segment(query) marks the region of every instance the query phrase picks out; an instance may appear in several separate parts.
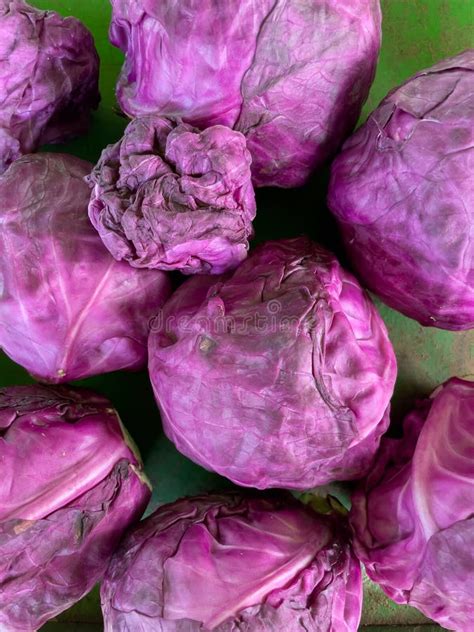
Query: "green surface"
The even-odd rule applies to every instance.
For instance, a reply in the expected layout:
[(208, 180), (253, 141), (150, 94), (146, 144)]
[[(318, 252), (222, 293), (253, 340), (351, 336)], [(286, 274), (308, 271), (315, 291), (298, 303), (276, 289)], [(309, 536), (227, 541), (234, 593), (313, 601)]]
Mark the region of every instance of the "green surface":
[[(474, 45), (474, 0), (386, 0), (382, 2), (383, 15), (383, 43), (377, 75), (362, 117), (375, 107), (388, 90), (419, 69)], [(154, 494), (150, 509), (183, 495), (228, 487), (229, 483), (191, 463), (179, 454), (163, 435), (146, 374), (115, 374), (91, 379), (83, 383), (108, 395), (117, 407), (125, 423), (141, 449), (149, 476), (154, 486)], [(438, 384), (453, 375), (474, 377), (474, 332), (453, 333), (425, 328), (381, 305), (381, 311), (389, 330), (398, 357), (399, 373), (393, 404), (395, 426), (416, 397), (427, 394)], [(59, 149), (95, 162), (105, 144), (118, 140), (127, 121), (117, 114), (113, 88), (122, 60), (121, 54), (108, 43), (107, 34), (110, 11), (108, 0), (35, 0), (34, 5), (78, 17), (93, 31), (101, 60), (101, 83), (102, 101), (89, 134)], [(337, 241), (334, 224), (324, 205), (328, 172), (323, 170), (307, 187), (294, 191), (258, 191), (257, 241), (306, 233), (330, 246), (343, 257)], [(366, 600), (364, 605), (363, 622), (373, 632), (389, 632), (405, 627), (413, 631), (430, 632), (440, 627), (431, 625), (414, 609), (392, 605), (368, 579), (365, 583)], [(44, 627), (45, 631), (92, 632), (102, 629), (97, 590), (54, 622)], [(24, 371), (0, 355), (0, 382), (3, 386), (31, 382)]]

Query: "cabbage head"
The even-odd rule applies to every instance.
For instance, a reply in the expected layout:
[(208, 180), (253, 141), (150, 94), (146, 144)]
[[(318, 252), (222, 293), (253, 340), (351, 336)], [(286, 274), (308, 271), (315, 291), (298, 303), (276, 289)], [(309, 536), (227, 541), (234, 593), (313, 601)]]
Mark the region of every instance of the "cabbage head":
[(93, 189), (89, 210), (90, 218), (110, 252), (118, 260), (123, 260), (138, 268), (177, 269), (184, 273), (221, 273), (238, 265), (247, 255), (249, 237), (253, 235), (252, 223), (256, 209), (250, 170), (251, 159), (243, 135), (221, 125), (213, 126), (201, 132), (187, 124), (178, 124), (161, 116), (147, 115), (132, 121), (119, 142), (106, 148), (88, 180)]
[(389, 93), (360, 129), (346, 142), (341, 153), (333, 163), (328, 202), (339, 222), (349, 255), (360, 278), (367, 287), (382, 298), (387, 304), (424, 325), (453, 330), (472, 329), (474, 323), (474, 48), (420, 72)]
[(222, 123), (245, 134), (252, 159), (253, 178), (256, 185), (295, 187), (303, 184), (311, 172), (333, 154), (356, 123), (374, 76), (380, 41), (381, 18), (379, 0), (201, 0), (112, 0), (113, 9), (110, 36), (111, 42), (125, 53), (126, 59), (117, 87), (118, 100), (123, 110), (131, 117), (155, 113), (181, 119), (200, 128)]
[(196, 276), (185, 282), (158, 313), (149, 338), (149, 371), (166, 433), (181, 452), (207, 469), (213, 470), (239, 484), (258, 488), (281, 487), (291, 489), (306, 489), (332, 481), (359, 478), (367, 472), (382, 435), (388, 424), (388, 409), (396, 374), (395, 356), (383, 322), (370, 299), (354, 278), (342, 268), (334, 255), (304, 237), (266, 243), (256, 248), (235, 271), (218, 277)]
[(354, 494), (351, 521), (355, 536), (355, 552), (366, 567), (368, 575), (397, 603), (414, 606), (445, 628), (462, 632), (471, 632), (474, 615), (474, 382), (452, 378), (435, 390), (431, 397), (419, 403), (405, 419), (403, 439), (384, 438), (375, 465), (365, 481)]
[(86, 131), (89, 123), (91, 109), (95, 109), (99, 101), (98, 83), (99, 59), (91, 34), (80, 21), (72, 17), (64, 18), (55, 12), (36, 9), (22, 0), (1, 0), (0, 12), (0, 174), (14, 160), (23, 154), (33, 151), (41, 144), (61, 142)]
[(215, 632), (357, 632), (361, 612), (362, 588), (360, 567), (352, 552), (343, 526), (331, 516), (320, 516), (288, 496), (248, 496), (235, 493), (185, 499), (162, 507), (128, 534), (114, 557), (102, 586), (101, 592), (106, 632), (202, 632), (211, 630)]
[(135, 270), (125, 263), (116, 262), (106, 250), (88, 218), (87, 209), (90, 193), (84, 179), (93, 167), (88, 163), (69, 155), (40, 153), (23, 157), (13, 163), (0, 179), (0, 347), (15, 361), (37, 378), (52, 383), (64, 382), (121, 369), (139, 369), (146, 365), (148, 336), (150, 320), (170, 293), (170, 283), (165, 273), (160, 271)]
[(103, 576), (113, 553), (126, 529), (140, 518), (149, 500), (151, 493), (140, 459), (110, 402), (101, 396), (89, 391), (63, 386), (50, 387), (35, 385), (0, 389), (0, 462), (2, 466), (0, 481), (0, 630), (11, 632), (34, 632), (47, 621), (80, 600)]

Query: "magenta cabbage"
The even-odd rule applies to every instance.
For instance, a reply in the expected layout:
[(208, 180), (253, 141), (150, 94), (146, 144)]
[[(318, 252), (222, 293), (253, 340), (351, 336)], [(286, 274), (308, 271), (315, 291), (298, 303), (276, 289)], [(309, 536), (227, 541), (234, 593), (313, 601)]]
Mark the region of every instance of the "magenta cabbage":
[(95, 393), (63, 386), (49, 387), (36, 385), (0, 389), (0, 629), (10, 632), (32, 632), (80, 599), (101, 579), (125, 530), (142, 516), (151, 494), (139, 457), (110, 402)]
[(113, 12), (110, 34), (112, 43), (124, 51), (126, 59), (117, 88), (117, 96), (122, 109), (131, 117), (153, 113), (179, 118), (199, 128), (222, 123), (246, 135), (253, 161), (252, 169), (255, 184), (291, 187), (303, 184), (312, 170), (332, 155), (356, 122), (374, 75), (380, 43), (380, 8), (377, 0), (207, 0), (112, 0)]
[(106, 632), (197, 632), (207, 630), (218, 632), (281, 632), (354, 632), (358, 629), (362, 600), (362, 588), (360, 567), (351, 550), (343, 527), (331, 516), (320, 516), (286, 495), (265, 497), (228, 494), (185, 499), (162, 507), (128, 534), (112, 561), (101, 590)]
[(355, 551), (366, 566), (368, 575), (396, 602), (414, 606), (446, 628), (464, 632), (472, 630), (474, 613), (474, 382), (452, 378), (436, 390), (429, 399), (422, 401), (405, 419), (403, 440), (384, 438), (375, 466), (364, 483), (354, 495), (351, 521), (355, 534)]
[(149, 370), (166, 434), (186, 456), (242, 485), (260, 488), (275, 487), (305, 489), (334, 480), (358, 478), (366, 473), (388, 421), (388, 408), (396, 374), (395, 356), (384, 325), (373, 304), (352, 276), (343, 270), (333, 255), (305, 238), (263, 243), (232, 273), (218, 277), (193, 277), (178, 289), (155, 319), (149, 339)]
[(42, 11), (32, 7), (22, 0), (1, 0), (0, 12), (0, 174), (14, 160), (22, 154), (34, 151), (40, 144), (60, 142), (85, 131), (88, 127), (91, 109), (96, 108), (99, 101), (98, 84), (99, 60), (92, 36), (80, 21), (72, 17), (64, 18), (52, 11)]
[(235, 266), (246, 257), (256, 209), (250, 170), (251, 159), (244, 138), (241, 134), (221, 125), (208, 128), (202, 132), (185, 124), (178, 124), (158, 116), (144, 116), (130, 123), (122, 140), (104, 150), (100, 160), (89, 179), (93, 191), (89, 208), (90, 219), (98, 231), (104, 243), (116, 259), (128, 261), (133, 266), (168, 270), (177, 269), (185, 273), (220, 273)]
[(388, 94), (366, 123), (345, 144), (342, 152), (333, 164), (329, 196), (329, 204), (339, 221), (349, 254), (361, 279), (389, 305), (423, 324), (454, 330), (474, 328), (474, 90), (474, 48), (421, 72)]
[(150, 321), (170, 292), (170, 285), (165, 273), (159, 271), (135, 270), (125, 263), (116, 262), (107, 251), (88, 219), (87, 208), (90, 192), (84, 179), (93, 165), (73, 157), (60, 154), (35, 154), (18, 159), (0, 178), (0, 347), (14, 360), (40, 379), (56, 383), (121, 369), (138, 369), (146, 365), (147, 351), (146, 347)]

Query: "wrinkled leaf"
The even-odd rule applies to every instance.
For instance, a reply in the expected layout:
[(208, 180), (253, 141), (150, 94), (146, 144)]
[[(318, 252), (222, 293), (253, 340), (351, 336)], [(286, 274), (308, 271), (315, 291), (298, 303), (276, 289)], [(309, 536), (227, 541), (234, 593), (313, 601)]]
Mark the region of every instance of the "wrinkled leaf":
[(344, 271), (333, 255), (305, 238), (267, 243), (259, 247), (232, 273), (218, 277), (193, 277), (178, 289), (155, 319), (149, 341), (149, 370), (165, 431), (181, 452), (201, 465), (245, 486), (307, 489), (336, 480), (357, 478), (366, 473), (389, 419), (388, 408), (396, 373), (395, 357), (383, 323), (371, 301), (351, 275)]
[(362, 280), (389, 305), (425, 325), (454, 330), (474, 328), (474, 150), (474, 48), (422, 71), (388, 94), (366, 123), (345, 144), (342, 152), (333, 164), (328, 203), (339, 221), (348, 252)]
[(446, 628), (464, 632), (471, 630), (474, 613), (474, 518), (474, 382), (453, 378), (436, 390), (429, 399), (421, 402), (405, 419), (403, 440), (383, 439), (378, 457), (370, 474), (353, 496), (351, 523), (355, 533), (355, 551), (366, 566), (368, 575), (396, 602), (414, 606)]
[(177, 269), (184, 273), (221, 273), (234, 267), (247, 256), (249, 237), (253, 235), (252, 223), (256, 209), (250, 171), (251, 160), (243, 135), (223, 126), (214, 126), (202, 132), (185, 124), (178, 124), (158, 116), (144, 116), (129, 123), (122, 140), (104, 150), (98, 164), (88, 180), (93, 189), (89, 210), (90, 218), (110, 252), (118, 260), (124, 260), (139, 268)]
[(32, 7), (22, 0), (2, 0), (0, 13), (0, 174), (14, 160), (23, 154), (34, 151), (40, 144), (62, 142), (87, 130), (91, 110), (97, 107), (99, 100), (98, 86), (99, 60), (91, 33), (74, 17), (64, 18), (52, 11), (42, 11)]

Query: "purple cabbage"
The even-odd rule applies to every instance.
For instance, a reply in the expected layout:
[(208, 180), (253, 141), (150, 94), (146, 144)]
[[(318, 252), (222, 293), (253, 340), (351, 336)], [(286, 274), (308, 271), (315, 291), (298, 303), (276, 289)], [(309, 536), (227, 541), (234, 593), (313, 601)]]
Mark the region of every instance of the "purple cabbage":
[(49, 387), (36, 385), (0, 389), (0, 459), (2, 475), (0, 479), (0, 629), (12, 632), (33, 632), (46, 622), (82, 598), (103, 577), (111, 557), (126, 529), (140, 518), (150, 498), (151, 492), (138, 455), (109, 400), (92, 392), (63, 386)]
[(112, 0), (113, 14), (110, 34), (111, 42), (125, 52), (126, 60), (116, 89), (121, 108), (131, 117), (154, 113), (177, 118), (201, 128), (221, 123), (242, 132), (247, 138), (248, 147), (253, 159), (252, 170), (255, 184), (293, 187), (303, 184), (313, 169), (330, 157), (354, 126), (373, 79), (380, 43), (380, 9), (378, 0), (230, 0)]
[(91, 109), (95, 109), (99, 101), (98, 82), (99, 60), (91, 34), (80, 21), (72, 17), (64, 18), (52, 11), (43, 11), (32, 7), (22, 0), (1, 0), (0, 13), (0, 174), (14, 160), (23, 154), (33, 151), (41, 144), (61, 142), (87, 130)]
[(100, 160), (89, 179), (93, 191), (89, 209), (90, 218), (108, 249), (117, 260), (125, 260), (135, 267), (156, 268), (167, 270), (177, 269), (185, 273), (221, 273), (235, 266), (247, 256), (248, 244), (256, 209), (250, 170), (251, 159), (244, 138), (241, 134), (221, 125), (211, 127), (202, 132), (186, 124), (178, 124), (162, 117), (149, 115), (139, 118), (130, 123), (122, 140), (104, 150)]
[(87, 208), (90, 192), (84, 179), (93, 166), (74, 157), (60, 154), (37, 154), (23, 157), (12, 164), (0, 179), (0, 346), (11, 358), (41, 380), (56, 383), (122, 369), (138, 369), (146, 365), (148, 336), (150, 320), (170, 293), (170, 283), (165, 273), (159, 271), (135, 270), (125, 263), (116, 262), (107, 251), (88, 219)]
[(166, 433), (182, 453), (209, 470), (213, 470), (239, 484), (259, 488), (277, 487), (304, 489), (338, 479), (354, 479), (366, 474), (388, 421), (388, 409), (396, 374), (395, 356), (384, 325), (371, 301), (352, 276), (343, 270), (333, 255), (305, 238), (262, 244), (232, 273), (218, 277), (193, 277), (178, 289), (155, 319), (149, 339), (149, 371)]
[(344, 530), (333, 516), (320, 516), (287, 496), (261, 497), (230, 494), (185, 499), (162, 507), (128, 534), (112, 561), (101, 590), (106, 632), (198, 632), (206, 630), (217, 632), (260, 632), (283, 631), (354, 632), (358, 629), (362, 600), (362, 588), (360, 567), (351, 550)]
[(421, 72), (388, 94), (366, 123), (345, 144), (342, 152), (333, 164), (329, 196), (329, 204), (339, 221), (348, 252), (361, 279), (389, 305), (423, 324), (454, 330), (474, 328), (474, 90), (474, 48)]
[(471, 631), (474, 615), (474, 382), (452, 378), (436, 390), (429, 399), (423, 401), (405, 418), (403, 439), (383, 439), (377, 460), (370, 474), (354, 495), (351, 520), (355, 535), (355, 552), (366, 567), (367, 573), (395, 602), (414, 606), (446, 628), (462, 632)]

